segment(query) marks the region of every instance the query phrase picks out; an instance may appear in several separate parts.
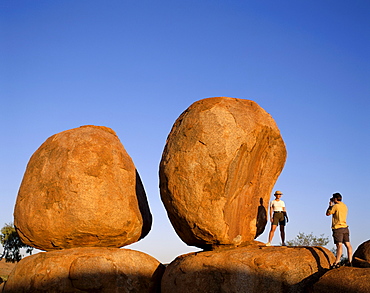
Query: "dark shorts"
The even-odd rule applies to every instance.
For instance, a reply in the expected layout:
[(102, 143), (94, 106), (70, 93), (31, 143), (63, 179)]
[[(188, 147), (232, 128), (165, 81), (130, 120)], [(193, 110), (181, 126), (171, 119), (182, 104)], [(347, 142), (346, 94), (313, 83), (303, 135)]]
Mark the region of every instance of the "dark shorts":
[(277, 225), (279, 224), (281, 226), (285, 226), (286, 224), (285, 217), (283, 212), (274, 212), (273, 216), (273, 220), (272, 225)]
[(333, 233), (333, 237), (334, 241), (335, 244), (340, 243), (350, 242), (349, 237), (349, 230), (347, 226), (346, 228), (344, 228), (332, 229)]

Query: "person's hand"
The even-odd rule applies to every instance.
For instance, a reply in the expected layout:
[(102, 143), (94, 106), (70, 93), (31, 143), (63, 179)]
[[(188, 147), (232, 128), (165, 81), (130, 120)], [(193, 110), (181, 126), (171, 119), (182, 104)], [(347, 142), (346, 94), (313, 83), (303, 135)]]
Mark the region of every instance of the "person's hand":
[(334, 202), (333, 201), (329, 201), (329, 205), (331, 208), (334, 204)]
[(273, 217), (271, 217), (270, 221), (273, 222)]
[(287, 218), (286, 216), (287, 224), (289, 221), (288, 216)]

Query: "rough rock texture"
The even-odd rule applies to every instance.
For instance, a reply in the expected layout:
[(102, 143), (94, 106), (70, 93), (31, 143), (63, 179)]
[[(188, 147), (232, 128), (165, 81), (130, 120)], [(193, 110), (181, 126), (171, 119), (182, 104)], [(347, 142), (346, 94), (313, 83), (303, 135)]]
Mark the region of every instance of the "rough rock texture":
[(160, 292), (160, 282), (165, 267), (152, 257), (144, 253), (127, 249), (109, 248), (75, 248), (49, 252), (44, 252), (24, 258), (17, 265), (10, 275), (8, 280), (5, 285), (4, 292), (118, 292)]
[(286, 149), (278, 128), (272, 117), (253, 101), (233, 98), (219, 97), (201, 100), (191, 105), (176, 121), (168, 137), (160, 165), (160, 185), (161, 197), (173, 226), (180, 237), (186, 244), (206, 248), (219, 245), (237, 245), (252, 240), (263, 232), (267, 221), (266, 214), (271, 191), (284, 165), (286, 158)]
[(283, 247), (247, 246), (237, 248), (217, 250), (190, 254), (179, 257), (170, 264), (166, 269), (162, 279), (162, 293), (183, 292), (191, 293), (199, 292), (206, 293), (221, 292), (225, 293), (238, 292), (260, 293), (265, 292), (288, 293), (307, 292), (315, 281), (328, 270), (335, 257), (329, 250), (321, 247)]
[(14, 223), (23, 242), (31, 246), (47, 251), (57, 249), (89, 246), (102, 247), (120, 247), (135, 242), (146, 235), (150, 230), (152, 219), (142, 183), (133, 163), (114, 131), (107, 127), (89, 126), (84, 126), (56, 134), (46, 140), (32, 156), (28, 164), (17, 198), (14, 214)]
[(321, 277), (318, 282), (314, 286), (313, 293), (327, 293), (331, 292), (340, 293), (370, 293), (370, 268), (341, 267), (342, 268), (331, 270)]
[(370, 240), (367, 241), (363, 243), (358, 247), (353, 255), (353, 266), (358, 267), (370, 268)]

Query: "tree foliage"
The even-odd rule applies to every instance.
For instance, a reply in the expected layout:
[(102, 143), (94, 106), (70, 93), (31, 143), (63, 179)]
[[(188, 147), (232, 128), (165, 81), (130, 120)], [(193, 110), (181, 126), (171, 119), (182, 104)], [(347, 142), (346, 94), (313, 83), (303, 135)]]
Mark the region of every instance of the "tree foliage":
[(324, 236), (324, 234), (321, 234), (320, 237), (314, 236), (312, 232), (311, 233), (306, 235), (305, 233), (301, 232), (299, 232), (295, 239), (286, 242), (290, 246), (324, 246), (328, 244), (329, 242), (329, 238)]
[(6, 223), (1, 230), (0, 241), (4, 249), (2, 255), (0, 256), (0, 260), (4, 258), (6, 259), (6, 262), (12, 262), (12, 263), (20, 261), (22, 258), (21, 250), (22, 248), (26, 249), (26, 253), (32, 254), (33, 247), (27, 245), (22, 242), (15, 228), (13, 223)]

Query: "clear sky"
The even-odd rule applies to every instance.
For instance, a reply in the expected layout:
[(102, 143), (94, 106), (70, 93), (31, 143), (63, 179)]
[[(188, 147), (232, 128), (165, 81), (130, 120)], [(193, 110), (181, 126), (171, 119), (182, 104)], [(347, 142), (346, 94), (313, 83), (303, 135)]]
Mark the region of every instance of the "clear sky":
[[(184, 253), (199, 250), (183, 244), (170, 225), (159, 195), (158, 168), (167, 135), (178, 116), (195, 101), (209, 97), (224, 96), (253, 100), (273, 116), (280, 130), (288, 151), (286, 165), (274, 188), (283, 191), (290, 220), (287, 226), (287, 240), (293, 239), (299, 232), (330, 236), (329, 250), (334, 246), (331, 237), (331, 219), (324, 214), (332, 193), (341, 192), (349, 210), (348, 220), (353, 248), (370, 238), (369, 196), (370, 192), (370, 114), (370, 0), (250, 1), (204, 0), (175, 1), (91, 0), (1, 0), (0, 5), (0, 96), (1, 100), (0, 187), (1, 208), (0, 224), (12, 222), (15, 199), (29, 158), (46, 139), (55, 133), (89, 124), (107, 126), (116, 132), (137, 167), (144, 185), (154, 220), (152, 230), (146, 238), (129, 247), (149, 254), (165, 263)], [(267, 242), (269, 226), (257, 240)], [(272, 244), (280, 244), (276, 234)]]

